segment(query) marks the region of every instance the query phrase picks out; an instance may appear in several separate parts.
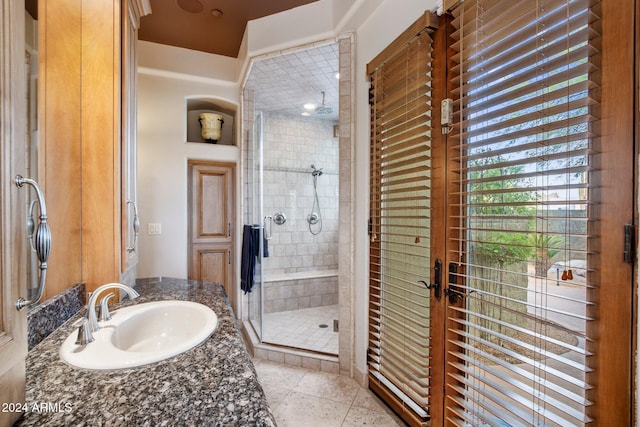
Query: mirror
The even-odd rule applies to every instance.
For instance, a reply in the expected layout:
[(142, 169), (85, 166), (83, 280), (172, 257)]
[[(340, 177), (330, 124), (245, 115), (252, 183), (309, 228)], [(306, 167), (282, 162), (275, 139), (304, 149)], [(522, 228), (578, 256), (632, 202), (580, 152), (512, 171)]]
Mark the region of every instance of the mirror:
[[(25, 175), (38, 182), (38, 131), (37, 108), (38, 52), (38, 0), (25, 0), (25, 57), (26, 79), (27, 121), (26, 146)], [(33, 233), (31, 225), (38, 217), (39, 211), (34, 192), (30, 187), (24, 187), (27, 203), (27, 237), (29, 241), (27, 256), (27, 290), (26, 299), (31, 300), (37, 292), (39, 283), (38, 276), (39, 272), (38, 261), (33, 245)]]
[[(82, 0), (63, 0), (52, 2), (33, 0), (25, 0), (25, 39), (27, 67), (28, 131), (26, 138), (26, 155), (25, 175), (37, 181), (44, 192), (51, 235), (51, 252), (48, 263), (46, 286), (43, 301), (82, 281), (81, 258), (81, 134), (81, 48)], [(24, 296), (29, 297), (37, 290), (39, 278), (38, 260), (33, 250), (27, 258), (29, 275), (28, 284), (30, 291)], [(30, 190), (25, 197), (26, 211), (31, 211), (37, 228), (40, 214), (34, 191)], [(29, 227), (25, 224), (25, 237)]]

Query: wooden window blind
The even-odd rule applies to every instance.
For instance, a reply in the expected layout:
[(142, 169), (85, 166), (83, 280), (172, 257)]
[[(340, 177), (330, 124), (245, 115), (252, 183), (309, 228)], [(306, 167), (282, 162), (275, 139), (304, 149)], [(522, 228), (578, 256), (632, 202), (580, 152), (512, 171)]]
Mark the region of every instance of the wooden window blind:
[(423, 29), (417, 36), (413, 33), (410, 40), (384, 53), (382, 59), (369, 73), (371, 82), (370, 95), (371, 122), (370, 167), (370, 317), (368, 361), (370, 385), (373, 389), (393, 395), (396, 410), (400, 412), (410, 411), (420, 419), (428, 418), (430, 383), (430, 337), (429, 290), (424, 286), (430, 279), (430, 179), (431, 109), (431, 62), (432, 42), (428, 29)]
[(596, 185), (591, 178), (598, 155), (600, 26), (597, 0), (528, 0), (520, 1), (466, 0), (453, 11), (453, 67), (451, 71), (456, 120), (449, 141), (455, 153), (455, 201), (450, 229), (449, 259), (456, 260), (458, 272), (455, 282), (464, 302), (447, 307), (448, 356), (445, 416), (456, 425), (586, 425), (592, 421), (589, 415), (592, 363), (591, 345), (597, 308), (592, 296), (599, 286), (592, 243), (596, 238), (598, 218), (591, 214)]

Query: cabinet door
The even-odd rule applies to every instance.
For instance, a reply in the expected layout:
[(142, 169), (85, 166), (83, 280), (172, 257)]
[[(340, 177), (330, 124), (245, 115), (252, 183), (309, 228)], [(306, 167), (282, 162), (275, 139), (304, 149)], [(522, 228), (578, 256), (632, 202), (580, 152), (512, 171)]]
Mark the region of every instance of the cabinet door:
[[(27, 189), (18, 189), (13, 183), (15, 174), (24, 174), (25, 158), (26, 109), (24, 59), (25, 50), (24, 39), (24, 1), (0, 0), (0, 102), (0, 179), (3, 184), (0, 193), (0, 217), (2, 218), (0, 230), (0, 402), (4, 404), (25, 403), (25, 359), (27, 351), (27, 325), (26, 318), (27, 310), (18, 311), (15, 305), (19, 296), (26, 296), (26, 199)], [(0, 413), (0, 425), (9, 425), (20, 416), (13, 406), (6, 406)]]
[(138, 262), (138, 235), (140, 224), (137, 207), (137, 107), (137, 59), (136, 46), (139, 23), (140, 13), (132, 1), (124, 1), (123, 5), (122, 18), (122, 133), (122, 148), (121, 181), (122, 187), (121, 214), (122, 235), (121, 239), (122, 251), (122, 272), (125, 273), (135, 267)]
[(200, 245), (192, 245), (192, 261), (193, 265), (192, 272), (189, 279), (223, 284), (228, 291), (231, 280), (231, 255), (230, 246), (227, 244), (215, 245), (217, 244), (207, 245), (208, 244)]
[(234, 165), (213, 162), (189, 161), (189, 235), (190, 247), (189, 278), (195, 280), (211, 281), (223, 284), (232, 303), (235, 298), (235, 290), (232, 284), (233, 273), (232, 264), (233, 233), (234, 228), (233, 221), (233, 181)]

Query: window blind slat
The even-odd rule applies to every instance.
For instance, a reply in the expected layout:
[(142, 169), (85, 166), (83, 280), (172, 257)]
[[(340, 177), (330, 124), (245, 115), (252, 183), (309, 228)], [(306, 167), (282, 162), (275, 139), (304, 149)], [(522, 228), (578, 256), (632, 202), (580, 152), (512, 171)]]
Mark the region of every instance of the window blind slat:
[[(459, 76), (453, 78), (453, 81), (456, 85), (452, 93), (463, 100), (472, 97), (476, 99), (482, 95), (507, 92), (510, 88), (515, 89), (522, 84), (532, 84), (540, 79), (538, 70), (534, 67), (536, 57), (529, 57), (527, 62), (523, 61), (509, 65), (495, 71), (495, 75), (496, 79), (489, 85), (485, 84), (478, 87), (477, 81), (473, 82), (459, 80)], [(562, 57), (557, 57), (549, 60), (545, 65), (546, 69), (556, 71), (556, 73), (548, 73), (547, 77), (551, 77), (564, 69), (574, 69), (582, 63), (583, 58), (595, 55), (598, 51), (597, 47), (590, 44), (570, 52), (568, 60), (563, 61)], [(475, 77), (480, 78), (486, 74), (477, 71), (473, 76), (469, 76), (469, 78)], [(461, 71), (456, 67), (453, 67), (452, 72), (456, 73)], [(586, 66), (590, 71), (594, 70), (594, 65)], [(593, 33), (594, 38), (597, 35)], [(597, 79), (594, 83), (598, 83)]]
[[(458, 136), (470, 139), (495, 132), (500, 133), (505, 139), (516, 137), (522, 128), (527, 129), (527, 128), (543, 126), (558, 121), (564, 121), (562, 114), (568, 111), (573, 111), (586, 108), (593, 105), (597, 102), (589, 98), (581, 98), (551, 107), (528, 112), (518, 117), (512, 117), (513, 111), (507, 116), (502, 116), (503, 120), (498, 122), (488, 120), (485, 125), (483, 117), (479, 117), (477, 124), (473, 129), (469, 128)], [(461, 125), (465, 126), (468, 122), (462, 122)], [(543, 119), (540, 118), (542, 113)]]
[(394, 118), (405, 113), (412, 108), (426, 104), (431, 101), (429, 93), (424, 93), (424, 86), (430, 83), (426, 77), (423, 82), (413, 82), (411, 87), (407, 87), (405, 83), (401, 82), (398, 87), (403, 89), (403, 91), (398, 91), (382, 97), (372, 97), (373, 106), (378, 110), (377, 120), (383, 122), (388, 121), (389, 117)]

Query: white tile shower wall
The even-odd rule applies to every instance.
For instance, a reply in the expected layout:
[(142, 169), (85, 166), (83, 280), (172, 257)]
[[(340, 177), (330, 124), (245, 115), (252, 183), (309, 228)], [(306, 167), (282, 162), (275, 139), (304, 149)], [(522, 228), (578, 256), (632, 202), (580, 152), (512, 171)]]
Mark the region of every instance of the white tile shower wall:
[(338, 277), (336, 276), (310, 278), (288, 279), (269, 281), (265, 281), (264, 286), (264, 313), (271, 313), (334, 305), (338, 304)]
[[(338, 138), (333, 137), (334, 122), (311, 117), (298, 117), (276, 113), (264, 113), (264, 215), (273, 215), (278, 212), (284, 213), (288, 219), (284, 225), (273, 225), (273, 237), (269, 242), (269, 256), (265, 261), (265, 276), (299, 272), (338, 269), (339, 181), (339, 155)], [(314, 204), (314, 191), (311, 164), (324, 170), (317, 180), (317, 186), (322, 224), (322, 231), (315, 236), (310, 232), (307, 217), (311, 212)], [(316, 232), (319, 228), (317, 223), (312, 229)]]

